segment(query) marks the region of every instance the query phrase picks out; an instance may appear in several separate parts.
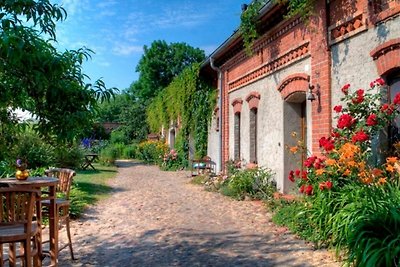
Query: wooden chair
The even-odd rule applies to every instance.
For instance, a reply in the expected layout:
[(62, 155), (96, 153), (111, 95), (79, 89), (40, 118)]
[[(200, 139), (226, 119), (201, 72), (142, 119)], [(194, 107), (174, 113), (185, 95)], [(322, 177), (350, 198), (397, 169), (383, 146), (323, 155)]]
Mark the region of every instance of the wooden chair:
[[(3, 251), (3, 244), (9, 243), (9, 266), (15, 266), (16, 262), (16, 258), (23, 258), (23, 266), (30, 267), (32, 266), (32, 259), (33, 261), (33, 266), (41, 266), (41, 259), (37, 249), (40, 245), (40, 228), (37, 221), (33, 221), (35, 214), (36, 201), (40, 195), (40, 191), (39, 190), (16, 187), (4, 188), (4, 187), (0, 189), (0, 257), (0, 266), (3, 266), (4, 262)], [(15, 243), (21, 242), (21, 251), (20, 255), (16, 255), (15, 248)]]
[[(72, 260), (76, 260), (75, 259), (73, 252), (70, 229), (70, 220), (69, 213), (70, 203), (69, 199), (70, 191), (73, 179), (76, 173), (73, 170), (64, 168), (54, 168), (45, 171), (46, 176), (51, 177), (55, 177), (59, 179), (59, 183), (57, 187), (57, 193), (62, 195), (62, 198), (57, 197), (56, 202), (56, 211), (58, 212), (59, 220), (59, 228), (60, 230), (65, 223), (68, 241), (68, 243), (58, 249), (61, 250), (69, 246), (69, 248)], [(42, 200), (43, 212), (44, 216), (48, 216), (48, 212), (50, 203), (50, 200)]]

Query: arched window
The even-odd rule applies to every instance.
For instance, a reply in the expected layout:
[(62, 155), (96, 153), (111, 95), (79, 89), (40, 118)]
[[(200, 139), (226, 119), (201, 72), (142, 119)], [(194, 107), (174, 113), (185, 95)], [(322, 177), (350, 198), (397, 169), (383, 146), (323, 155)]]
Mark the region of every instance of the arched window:
[(257, 163), (257, 108), (252, 108), (250, 111), (250, 156), (250, 163)]
[(240, 161), (240, 126), (241, 114), (240, 112), (236, 112), (234, 115), (234, 160), (236, 161)]

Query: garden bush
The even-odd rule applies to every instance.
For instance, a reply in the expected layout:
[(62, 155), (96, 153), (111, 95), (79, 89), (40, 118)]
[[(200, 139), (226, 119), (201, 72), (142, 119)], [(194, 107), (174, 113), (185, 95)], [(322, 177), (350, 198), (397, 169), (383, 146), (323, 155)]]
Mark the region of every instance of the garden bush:
[(55, 150), (55, 166), (64, 168), (78, 169), (82, 165), (84, 157), (84, 150), (77, 144), (69, 144), (71, 145), (65, 144), (67, 145), (59, 145)]
[(235, 170), (231, 172), (226, 180), (225, 178), (222, 185), (221, 184), (220, 192), (225, 195), (233, 197), (237, 199), (243, 199), (247, 196), (256, 199), (267, 199), (271, 198), (273, 194), (276, 190), (276, 185), (273, 179), (273, 174), (270, 169), (262, 168), (256, 168), (252, 169)]
[(163, 161), (163, 157), (168, 150), (168, 145), (161, 141), (146, 141), (139, 144), (137, 153), (138, 159), (142, 160), (147, 163), (156, 164), (161, 165)]
[(112, 144), (110, 144), (104, 148), (100, 151), (99, 158), (99, 162), (104, 165), (113, 165), (118, 157), (120, 157), (120, 148)]
[(138, 148), (137, 144), (129, 144), (131, 145), (126, 145), (123, 149), (122, 153), (122, 157), (128, 159), (133, 159), (137, 158), (137, 154)]

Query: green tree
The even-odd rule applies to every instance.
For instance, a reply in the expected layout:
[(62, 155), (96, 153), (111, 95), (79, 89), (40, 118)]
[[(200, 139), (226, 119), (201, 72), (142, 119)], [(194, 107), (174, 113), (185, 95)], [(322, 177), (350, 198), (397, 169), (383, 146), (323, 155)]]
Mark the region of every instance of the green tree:
[(12, 122), (9, 112), (18, 108), (29, 111), (38, 119), (35, 129), (45, 136), (56, 136), (59, 141), (73, 140), (93, 120), (93, 110), (99, 101), (109, 99), (113, 94), (113, 89), (108, 89), (102, 80), (97, 80), (93, 83), (85, 82), (90, 78), (83, 73), (82, 65), (84, 61), (89, 59), (92, 51), (84, 48), (76, 50), (57, 51), (53, 44), (56, 38), (55, 31), (56, 22), (64, 20), (66, 16), (65, 10), (61, 7), (46, 0), (17, 0), (13, 1), (1, 1), (0, 8), (0, 115), (3, 123)]
[(130, 89), (135, 97), (147, 103), (150, 100), (171, 83), (174, 77), (178, 76), (182, 71), (184, 69), (194, 63), (199, 63), (205, 59), (204, 51), (200, 49), (191, 47), (185, 43), (174, 43), (168, 44), (162, 40), (157, 40), (152, 43), (150, 47), (144, 46), (144, 54), (137, 65), (136, 70), (139, 74), (139, 78), (137, 82), (133, 83)]

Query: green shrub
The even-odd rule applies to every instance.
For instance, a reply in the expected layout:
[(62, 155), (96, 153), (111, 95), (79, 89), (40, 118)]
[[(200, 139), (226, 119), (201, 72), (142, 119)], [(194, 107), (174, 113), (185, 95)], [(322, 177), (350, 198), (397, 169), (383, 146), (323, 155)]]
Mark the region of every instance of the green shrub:
[(251, 169), (239, 170), (232, 171), (233, 174), (230, 175), (221, 188), (221, 193), (233, 197), (237, 199), (243, 199), (246, 195), (256, 199), (267, 199), (271, 198), (273, 194), (276, 190), (276, 185), (272, 178), (273, 174), (270, 169), (260, 168)]
[(34, 169), (38, 167), (47, 167), (55, 163), (55, 157), (54, 148), (50, 145), (44, 142), (36, 133), (28, 131), (18, 136), (18, 140), (15, 145), (11, 154), (14, 154), (14, 159), (10, 163), (14, 165), (17, 158), (23, 159), (27, 161), (29, 169)]
[(138, 153), (137, 154), (138, 148), (136, 144), (131, 144), (129, 145), (128, 145), (123, 148), (122, 155), (123, 158), (132, 159), (136, 158)]
[(58, 167), (62, 167), (76, 169), (80, 168), (83, 162), (84, 156), (84, 150), (79, 146), (75, 144), (71, 145), (64, 145), (60, 146), (55, 149), (55, 165)]
[(138, 146), (138, 159), (145, 161), (147, 163), (157, 164), (161, 165), (163, 160), (163, 156), (168, 150), (168, 146), (164, 143), (160, 141), (147, 141), (140, 143)]
[(113, 165), (118, 157), (120, 152), (119, 153), (119, 148), (111, 144), (110, 145), (106, 147), (100, 151), (99, 160), (100, 163), (104, 165)]
[(124, 144), (128, 144), (129, 143), (129, 139), (126, 136), (122, 131), (114, 130), (116, 131), (111, 132), (110, 139), (110, 143), (115, 144), (120, 143)]

